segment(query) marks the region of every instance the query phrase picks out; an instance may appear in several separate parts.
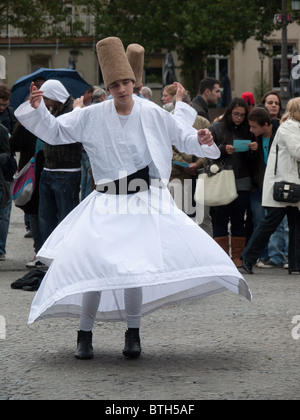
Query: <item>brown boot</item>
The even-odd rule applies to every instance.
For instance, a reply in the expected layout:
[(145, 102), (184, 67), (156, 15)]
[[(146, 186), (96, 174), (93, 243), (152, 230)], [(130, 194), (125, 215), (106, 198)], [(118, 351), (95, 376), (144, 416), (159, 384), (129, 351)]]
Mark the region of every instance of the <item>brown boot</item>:
[(246, 237), (231, 237), (231, 256), (233, 261), (237, 268), (241, 268), (242, 266), (242, 261), (240, 258), (242, 252), (245, 246), (246, 239), (244, 238)]
[(214, 239), (223, 250), (229, 255), (229, 240), (228, 236), (224, 236), (226, 237), (215, 237)]

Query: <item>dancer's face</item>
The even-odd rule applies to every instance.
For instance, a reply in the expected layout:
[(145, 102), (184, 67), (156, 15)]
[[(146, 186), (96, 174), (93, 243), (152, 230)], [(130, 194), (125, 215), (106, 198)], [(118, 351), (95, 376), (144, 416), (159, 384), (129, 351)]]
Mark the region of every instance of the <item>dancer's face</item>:
[(129, 79), (124, 79), (126, 80), (119, 80), (111, 84), (108, 89), (109, 92), (113, 97), (116, 103), (125, 104), (128, 102), (131, 102), (133, 93), (134, 83), (133, 81)]

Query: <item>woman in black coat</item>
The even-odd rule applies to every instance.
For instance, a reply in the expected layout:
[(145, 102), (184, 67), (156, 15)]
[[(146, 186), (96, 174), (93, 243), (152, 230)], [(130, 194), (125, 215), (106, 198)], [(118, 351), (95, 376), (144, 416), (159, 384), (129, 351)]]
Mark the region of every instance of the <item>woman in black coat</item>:
[(234, 140), (251, 140), (252, 136), (249, 129), (248, 120), (248, 107), (245, 101), (240, 98), (234, 98), (230, 103), (225, 112), (221, 120), (212, 124), (210, 128), (213, 137), (221, 152), (221, 157), (217, 160), (224, 162), (227, 167), (231, 167), (234, 171), (238, 196), (234, 201), (229, 204), (224, 206), (212, 207), (211, 211), (213, 230), (213, 237), (225, 251), (229, 254), (230, 243), (228, 227), (230, 222), (231, 230), (231, 255), (233, 260), (237, 267), (241, 267), (241, 263), (240, 256), (246, 242), (245, 221), (245, 214), (249, 204), (250, 191), (253, 187), (251, 173), (251, 167), (250, 150), (252, 146), (252, 140), (249, 146), (249, 151), (242, 152), (236, 151), (233, 145)]

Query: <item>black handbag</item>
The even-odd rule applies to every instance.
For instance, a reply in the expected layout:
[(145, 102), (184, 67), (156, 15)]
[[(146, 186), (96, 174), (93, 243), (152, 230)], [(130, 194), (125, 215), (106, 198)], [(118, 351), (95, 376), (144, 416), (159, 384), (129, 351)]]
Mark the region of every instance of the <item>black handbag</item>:
[[(274, 183), (273, 194), (273, 198), (274, 200), (279, 202), (296, 203), (300, 201), (300, 184), (291, 183), (283, 181), (279, 181), (281, 182), (276, 182)], [(278, 154), (278, 144), (276, 147), (276, 158), (275, 169), (274, 174), (276, 175), (277, 168)], [(299, 180), (300, 178), (300, 165), (298, 161), (298, 168)]]
[(275, 182), (274, 185), (273, 193), (273, 197), (275, 201), (284, 202), (296, 203), (300, 201), (300, 185), (298, 185), (294, 183), (290, 183), (282, 181), (280, 182)]

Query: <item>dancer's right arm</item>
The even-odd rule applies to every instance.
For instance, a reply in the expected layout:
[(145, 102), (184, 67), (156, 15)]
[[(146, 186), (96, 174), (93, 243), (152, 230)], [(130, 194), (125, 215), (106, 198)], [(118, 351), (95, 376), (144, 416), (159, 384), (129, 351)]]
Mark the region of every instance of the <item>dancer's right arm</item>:
[(38, 89), (35, 85), (33, 81), (30, 86), (30, 93), (29, 100), (32, 107), (36, 109), (40, 104), (43, 95), (43, 91)]

